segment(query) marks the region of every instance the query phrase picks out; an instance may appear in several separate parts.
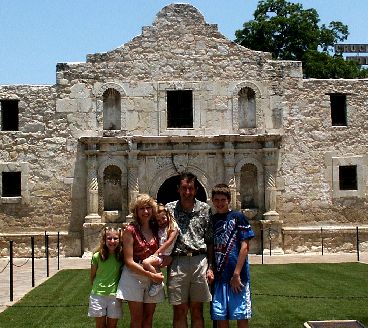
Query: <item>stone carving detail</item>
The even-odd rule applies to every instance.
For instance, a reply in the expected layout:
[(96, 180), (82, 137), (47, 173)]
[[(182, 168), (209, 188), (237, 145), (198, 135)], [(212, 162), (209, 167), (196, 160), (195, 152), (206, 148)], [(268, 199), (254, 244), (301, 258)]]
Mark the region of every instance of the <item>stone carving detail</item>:
[(269, 168), (266, 168), (265, 172), (266, 188), (272, 188), (276, 187), (276, 183), (275, 178), (273, 171)]
[(89, 155), (87, 160), (88, 178), (88, 184), (87, 189), (88, 187), (87, 194), (88, 192), (87, 201), (87, 212), (88, 210), (87, 221), (98, 220), (100, 218), (98, 214), (99, 210), (99, 193), (97, 173), (97, 164), (96, 155)]
[(265, 208), (267, 212), (272, 211), (276, 211), (276, 189), (275, 170), (271, 167), (266, 167), (265, 170), (265, 186), (266, 184), (265, 193)]
[(187, 154), (182, 154), (180, 155), (174, 155), (172, 156), (173, 162), (173, 164), (177, 172), (180, 173), (185, 172), (183, 171), (187, 170), (189, 163), (189, 155)]
[(95, 177), (89, 177), (89, 182), (88, 189), (91, 191), (97, 191), (98, 189), (98, 181), (97, 176), (93, 176)]
[(138, 193), (139, 191), (139, 186), (137, 173), (137, 169), (132, 168), (129, 170), (128, 181), (128, 187), (130, 192)]
[(171, 159), (168, 157), (160, 157), (162, 158), (157, 158), (155, 162), (156, 166), (156, 170), (159, 171), (163, 169), (172, 165)]

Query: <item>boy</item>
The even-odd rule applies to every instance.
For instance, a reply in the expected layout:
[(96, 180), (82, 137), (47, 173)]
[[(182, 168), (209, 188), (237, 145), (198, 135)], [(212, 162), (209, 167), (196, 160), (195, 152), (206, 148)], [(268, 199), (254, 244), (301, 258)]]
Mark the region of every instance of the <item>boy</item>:
[(255, 236), (246, 218), (241, 212), (233, 211), (229, 208), (231, 197), (230, 188), (225, 184), (217, 184), (212, 191), (212, 202), (217, 212), (212, 217), (213, 229), (214, 235), (215, 275), (213, 298), (211, 308), (211, 314), (212, 320), (216, 320), (218, 328), (229, 328), (229, 320), (237, 320), (237, 328), (248, 328), (248, 320), (251, 316), (251, 305), (250, 284), (249, 265), (247, 258), (249, 247), (249, 240)]

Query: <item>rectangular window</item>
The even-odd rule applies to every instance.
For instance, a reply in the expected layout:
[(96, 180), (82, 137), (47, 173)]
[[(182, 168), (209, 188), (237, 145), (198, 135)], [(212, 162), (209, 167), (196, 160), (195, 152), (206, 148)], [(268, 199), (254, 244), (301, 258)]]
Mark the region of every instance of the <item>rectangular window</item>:
[(20, 197), (21, 195), (21, 172), (2, 172), (2, 197)]
[(331, 117), (332, 125), (335, 126), (347, 126), (347, 122), (346, 103), (346, 95), (342, 94), (330, 94), (331, 113)]
[(351, 165), (347, 166), (339, 166), (339, 184), (340, 190), (358, 190), (357, 179), (357, 166), (355, 165)]
[(192, 90), (176, 90), (174, 91), (167, 91), (167, 128), (193, 128), (193, 97)]
[(1, 130), (4, 131), (18, 131), (19, 127), (19, 112), (18, 105), (19, 101), (17, 100), (0, 100), (1, 112)]

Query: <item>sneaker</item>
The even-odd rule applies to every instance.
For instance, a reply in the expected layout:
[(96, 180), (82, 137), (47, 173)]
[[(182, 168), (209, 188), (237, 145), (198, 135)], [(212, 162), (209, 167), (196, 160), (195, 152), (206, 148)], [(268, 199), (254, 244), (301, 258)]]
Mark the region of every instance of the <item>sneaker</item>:
[(149, 296), (152, 297), (156, 296), (164, 286), (164, 283), (163, 282), (159, 284), (155, 283), (151, 284), (151, 285), (148, 292)]

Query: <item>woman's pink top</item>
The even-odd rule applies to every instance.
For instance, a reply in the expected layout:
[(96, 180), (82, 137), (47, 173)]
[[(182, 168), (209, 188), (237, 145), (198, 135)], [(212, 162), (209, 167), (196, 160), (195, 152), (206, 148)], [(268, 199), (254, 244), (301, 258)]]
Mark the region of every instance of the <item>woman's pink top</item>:
[(133, 240), (133, 260), (138, 263), (145, 259), (156, 252), (159, 247), (158, 235), (154, 234), (153, 233), (154, 237), (149, 243), (145, 238), (141, 231), (140, 226), (136, 223), (132, 221), (125, 229), (132, 234)]

